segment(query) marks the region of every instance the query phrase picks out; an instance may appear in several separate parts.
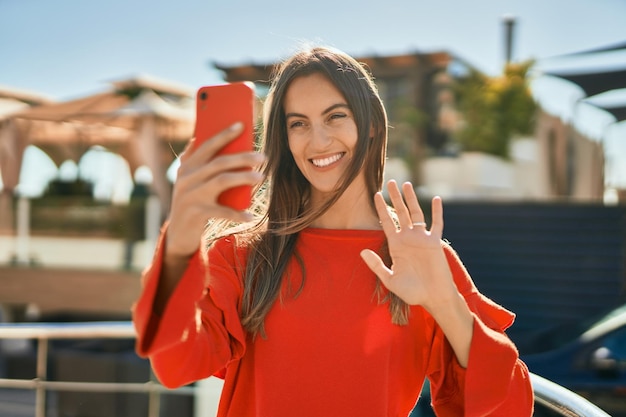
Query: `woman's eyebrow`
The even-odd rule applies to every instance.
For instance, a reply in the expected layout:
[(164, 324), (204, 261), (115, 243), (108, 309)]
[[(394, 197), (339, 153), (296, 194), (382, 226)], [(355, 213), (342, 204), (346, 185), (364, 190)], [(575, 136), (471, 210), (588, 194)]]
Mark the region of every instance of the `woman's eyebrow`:
[[(350, 110), (350, 108), (348, 104), (344, 103), (337, 103), (330, 106), (324, 110), (321, 114), (324, 115), (329, 113), (338, 108), (344, 108)], [(295, 112), (290, 112), (285, 114), (285, 118), (288, 119), (292, 117), (307, 118), (307, 116), (303, 114)]]
[(285, 114), (285, 118), (288, 119), (292, 117), (302, 118), (306, 118), (306, 116), (302, 114), (293, 112), (290, 112)]
[(329, 113), (338, 108), (344, 108), (350, 110), (350, 108), (348, 104), (344, 103), (339, 103), (332, 105), (322, 112), (322, 114), (326, 114)]

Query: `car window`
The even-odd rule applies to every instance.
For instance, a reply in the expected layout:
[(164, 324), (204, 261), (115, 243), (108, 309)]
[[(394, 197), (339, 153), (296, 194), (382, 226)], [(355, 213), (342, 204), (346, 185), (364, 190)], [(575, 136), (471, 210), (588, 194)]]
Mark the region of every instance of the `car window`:
[(626, 328), (622, 328), (611, 334), (602, 340), (601, 347), (595, 351), (596, 355), (604, 356), (607, 360), (614, 361), (616, 367), (616, 371), (622, 370), (626, 370)]
[(577, 320), (561, 323), (555, 326), (541, 329), (537, 332), (531, 333), (518, 342), (518, 347), (523, 354), (531, 354), (555, 349), (575, 340), (591, 329), (598, 328), (614, 318), (624, 314), (626, 311), (626, 303), (616, 308), (582, 320)]
[(615, 359), (619, 359), (622, 361), (626, 360), (626, 328), (623, 328), (613, 334), (608, 336), (603, 342), (603, 345), (611, 351)]
[(604, 371), (608, 372), (606, 376), (616, 376), (615, 373), (621, 370), (626, 370), (626, 327), (619, 329), (600, 339), (591, 345), (585, 351), (583, 355), (579, 358), (578, 365), (585, 368), (589, 367), (596, 371), (602, 372)]

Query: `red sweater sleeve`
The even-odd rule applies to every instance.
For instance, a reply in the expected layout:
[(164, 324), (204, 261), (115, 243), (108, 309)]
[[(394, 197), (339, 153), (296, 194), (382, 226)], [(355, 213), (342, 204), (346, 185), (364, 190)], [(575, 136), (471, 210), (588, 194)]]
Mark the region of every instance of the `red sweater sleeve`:
[(451, 247), (444, 243), (444, 250), (458, 289), (465, 299), (474, 316), (474, 323), (472, 340), (467, 368), (461, 367), (452, 349), (439, 327), (435, 326), (433, 349), (429, 366), (429, 378), (431, 383), (432, 403), (439, 417), (449, 417), (463, 415), (467, 417), (489, 416), (526, 417), (532, 415), (533, 405), (533, 392), (527, 369), (524, 363), (519, 359), (516, 347), (503, 331), (513, 323), (514, 315), (478, 292), (461, 261)]
[[(160, 237), (152, 264), (144, 271), (142, 279), (142, 291), (138, 300), (133, 307), (133, 320), (137, 334), (136, 350), (139, 355), (150, 359), (156, 375), (165, 386), (172, 388), (187, 384), (210, 376), (221, 370), (231, 361), (242, 357), (245, 347), (245, 335), (239, 320), (238, 307), (241, 292), (238, 278), (222, 254), (218, 249), (211, 251), (211, 261), (215, 260), (215, 266), (210, 268), (199, 252), (193, 255), (184, 274), (169, 300), (162, 316), (155, 315), (152, 308), (162, 264), (165, 227)], [(227, 242), (218, 243), (222, 250)]]

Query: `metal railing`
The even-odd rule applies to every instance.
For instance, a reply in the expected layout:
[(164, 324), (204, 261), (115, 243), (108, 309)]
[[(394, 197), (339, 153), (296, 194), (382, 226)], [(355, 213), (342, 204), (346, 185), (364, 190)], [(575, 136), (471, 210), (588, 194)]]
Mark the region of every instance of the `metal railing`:
[(49, 341), (60, 339), (130, 339), (135, 338), (135, 332), (131, 322), (91, 322), (87, 323), (58, 323), (14, 324), (0, 324), (0, 339), (26, 339), (37, 340), (36, 359), (36, 379), (12, 379), (0, 378), (0, 388), (28, 389), (35, 390), (35, 417), (46, 417), (46, 391), (142, 393), (147, 393), (149, 397), (148, 417), (158, 417), (160, 409), (160, 394), (166, 390), (169, 394), (196, 395), (196, 387), (184, 387), (174, 390), (170, 390), (158, 383), (150, 380), (144, 383), (48, 381), (47, 377)]
[(575, 393), (557, 384), (538, 375), (531, 373), (530, 375), (533, 387), (535, 398), (535, 404), (540, 404), (561, 416), (574, 417), (612, 417), (592, 403)]

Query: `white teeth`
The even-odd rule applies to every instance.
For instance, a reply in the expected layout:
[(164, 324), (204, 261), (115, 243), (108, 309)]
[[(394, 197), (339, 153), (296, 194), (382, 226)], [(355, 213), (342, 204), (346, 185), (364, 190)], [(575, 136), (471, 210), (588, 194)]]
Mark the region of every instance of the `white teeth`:
[(333, 156), (321, 159), (313, 159), (311, 160), (313, 164), (317, 167), (325, 167), (337, 161), (342, 158), (343, 154), (340, 153)]

